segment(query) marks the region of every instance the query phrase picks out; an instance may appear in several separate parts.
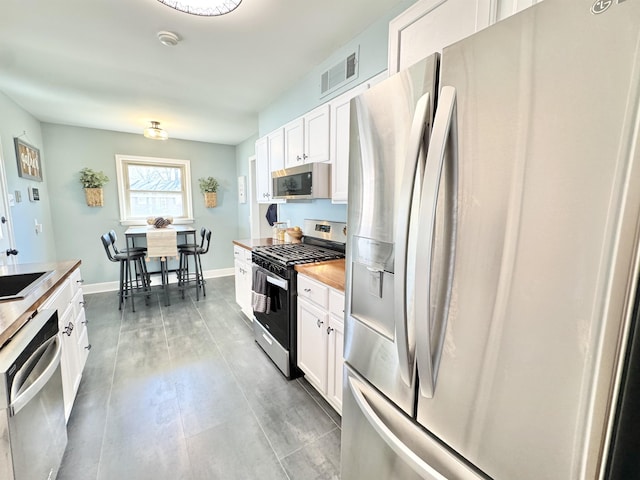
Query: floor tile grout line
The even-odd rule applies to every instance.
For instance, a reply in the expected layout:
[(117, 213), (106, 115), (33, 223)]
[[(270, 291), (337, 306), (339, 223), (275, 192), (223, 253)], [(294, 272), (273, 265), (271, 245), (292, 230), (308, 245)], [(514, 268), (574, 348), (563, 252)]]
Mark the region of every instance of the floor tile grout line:
[[(310, 393), (308, 389), (305, 385), (301, 380), (302, 377), (295, 380), (299, 383), (299, 384), (319, 407), (329, 418), (334, 425), (341, 430), (341, 427), (326, 410), (322, 404), (317, 400), (315, 396)], [(338, 412), (334, 412), (336, 413), (341, 416)], [(330, 404), (329, 406), (331, 408), (332, 408)], [(309, 387), (313, 388), (312, 386)]]
[[(259, 418), (249, 400), (241, 383), (240, 383), (236, 372), (232, 369), (226, 356), (220, 347), (209, 327), (200, 310), (196, 307), (200, 316), (203, 320), (206, 327), (209, 332), (211, 337), (219, 350), (222, 358), (229, 369), (233, 377), (235, 382), (244, 398), (251, 413), (269, 446), (274, 456), (278, 462), (287, 480), (291, 480), (291, 479), (280, 459)], [(229, 305), (229, 302), (223, 297), (221, 297), (223, 301)]]
[(120, 343), (126, 310), (126, 301), (120, 313), (120, 327), (118, 331), (118, 338), (115, 351), (112, 369), (111, 380), (109, 387), (109, 392), (107, 396), (105, 414), (104, 424), (101, 441), (100, 451), (96, 474), (96, 480), (99, 479), (105, 445), (105, 441), (108, 424), (110, 408), (111, 408), (111, 400), (115, 378), (116, 366), (120, 347)]
[(331, 434), (337, 430), (340, 430), (340, 428), (336, 426), (327, 432), (323, 434), (322, 434), (312, 441), (307, 444), (303, 445), (281, 457), (281, 461), (301, 451), (306, 448), (311, 444), (316, 442), (323, 438), (324, 438)]

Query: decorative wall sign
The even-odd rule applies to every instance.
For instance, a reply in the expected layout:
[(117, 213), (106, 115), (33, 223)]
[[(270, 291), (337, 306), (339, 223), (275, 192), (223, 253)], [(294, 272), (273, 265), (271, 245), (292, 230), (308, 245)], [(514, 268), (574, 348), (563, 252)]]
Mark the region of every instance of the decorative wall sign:
[(42, 172), (40, 154), (39, 150), (20, 139), (17, 136), (14, 140), (18, 170), (18, 176), (25, 178), (38, 181), (42, 181)]

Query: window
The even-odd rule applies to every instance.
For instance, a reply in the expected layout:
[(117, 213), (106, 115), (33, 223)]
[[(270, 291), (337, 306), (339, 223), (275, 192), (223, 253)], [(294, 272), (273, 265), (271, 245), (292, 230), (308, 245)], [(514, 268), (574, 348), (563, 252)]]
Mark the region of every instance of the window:
[(116, 164), (120, 209), (121, 223), (127, 225), (138, 225), (145, 224), (148, 217), (165, 216), (172, 216), (175, 223), (189, 223), (193, 221), (191, 194), (190, 165), (189, 160), (184, 160), (116, 155)]

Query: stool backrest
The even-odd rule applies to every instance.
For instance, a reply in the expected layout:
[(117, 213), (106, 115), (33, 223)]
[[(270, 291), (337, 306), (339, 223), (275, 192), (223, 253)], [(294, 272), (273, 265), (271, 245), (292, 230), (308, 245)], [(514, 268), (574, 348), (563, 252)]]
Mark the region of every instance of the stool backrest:
[[(201, 246), (201, 254), (205, 254), (207, 253), (209, 249), (212, 232), (209, 230), (205, 228), (203, 228), (201, 232), (202, 237)], [(206, 248), (204, 247), (205, 243), (205, 239), (206, 241)]]
[(101, 240), (107, 256), (109, 260), (113, 262), (119, 261), (115, 259), (114, 256), (111, 251), (111, 248), (114, 248), (113, 240), (111, 237), (110, 233), (107, 233), (101, 236)]

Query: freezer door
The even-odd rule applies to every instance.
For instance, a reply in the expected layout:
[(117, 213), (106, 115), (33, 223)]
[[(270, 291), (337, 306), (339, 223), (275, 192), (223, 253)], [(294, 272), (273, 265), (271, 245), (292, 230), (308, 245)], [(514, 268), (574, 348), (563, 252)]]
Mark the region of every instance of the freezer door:
[[(637, 273), (640, 177), (638, 139), (640, 84), (640, 2), (595, 2), (591, 0), (548, 0), (444, 50), (441, 65), (441, 92), (431, 145), (447, 143), (435, 135), (447, 98), (455, 100), (457, 131), (457, 227), (448, 311), (440, 317), (431, 292), (421, 290), (416, 296), (420, 322), (417, 349), (420, 384), (433, 383), (432, 392), (419, 388), (417, 417), (422, 426), (494, 480), (543, 480), (596, 479), (606, 452), (607, 425), (617, 386), (618, 351), (626, 333)], [(430, 282), (419, 277), (416, 284), (446, 290), (447, 275), (430, 272)], [(428, 268), (430, 252), (425, 250), (418, 259), (418, 273)], [(437, 373), (423, 381), (423, 363), (438, 367)], [(429, 206), (434, 194), (422, 196), (421, 215)], [(446, 252), (440, 245), (437, 221), (434, 248)]]
[(450, 451), (432, 436), (417, 425), (392, 403), (368, 384), (365, 380), (347, 367), (344, 381), (341, 478), (345, 480), (448, 480), (486, 480), (488, 479)]
[(416, 216), (425, 159), (426, 145), (431, 124), (438, 56), (434, 55), (379, 84), (352, 100), (351, 117), (347, 257), (345, 342), (345, 361), (412, 416), (415, 409), (415, 341), (413, 333), (413, 283), (416, 251), (418, 247), (417, 228), (411, 229), (412, 218)]

